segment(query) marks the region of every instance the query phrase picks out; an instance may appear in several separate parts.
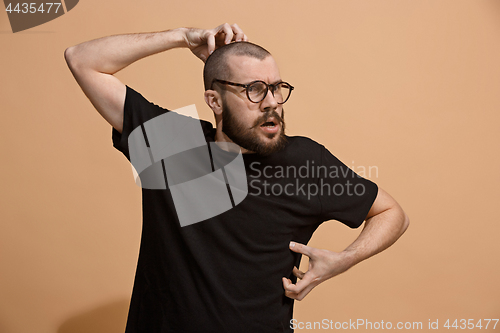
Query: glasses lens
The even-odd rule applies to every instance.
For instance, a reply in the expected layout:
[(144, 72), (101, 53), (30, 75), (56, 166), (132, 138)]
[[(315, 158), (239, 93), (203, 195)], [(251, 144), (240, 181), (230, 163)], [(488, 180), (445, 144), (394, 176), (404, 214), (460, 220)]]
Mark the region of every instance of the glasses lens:
[(289, 97), (291, 92), (291, 88), (290, 85), (284, 82), (280, 82), (276, 87), (274, 92), (274, 96), (278, 103), (278, 104), (282, 104), (286, 102)]
[(257, 103), (263, 100), (267, 90), (267, 86), (264, 82), (260, 81), (256, 81), (248, 86), (247, 89), (248, 97), (252, 102)]
[[(258, 103), (265, 98), (268, 87), (266, 83), (262, 81), (256, 81), (248, 86), (247, 89), (248, 98), (254, 103)], [(273, 95), (276, 100), (278, 104), (282, 104), (287, 101), (291, 93), (292, 89), (290, 85), (284, 82), (281, 82), (274, 87)]]

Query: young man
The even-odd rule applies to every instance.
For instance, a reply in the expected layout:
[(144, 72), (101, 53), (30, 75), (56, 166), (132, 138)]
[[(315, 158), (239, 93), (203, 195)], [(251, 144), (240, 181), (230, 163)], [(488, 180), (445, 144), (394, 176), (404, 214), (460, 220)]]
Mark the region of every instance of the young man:
[[(120, 82), (113, 74), (141, 58), (177, 47), (187, 47), (204, 62), (205, 100), (214, 113), (216, 128), (204, 121), (199, 122), (206, 145), (200, 148), (207, 160), (173, 159), (156, 160), (159, 179), (164, 182), (165, 188), (153, 189), (143, 186), (143, 231), (137, 270), (127, 324), (127, 332), (292, 332), (293, 300), (301, 300), (317, 285), (345, 271), (354, 265), (392, 245), (406, 230), (409, 220), (397, 202), (371, 181), (358, 177), (321, 145), (307, 138), (286, 136), (283, 106), (292, 93), (293, 86), (283, 81), (273, 57), (264, 49), (247, 41), (247, 37), (237, 25), (224, 24), (211, 30), (183, 28), (155, 33), (111, 36), (83, 43), (67, 49), (64, 56), (79, 85), (97, 110), (113, 126), (113, 145), (131, 161), (134, 146), (142, 144), (150, 155), (163, 143), (157, 138), (172, 132), (183, 134), (174, 123), (174, 118), (160, 118), (174, 114), (149, 102), (136, 91)], [(334, 218), (352, 228), (365, 224), (358, 238), (341, 253), (305, 246), (320, 223)], [(181, 213), (177, 204), (179, 183), (172, 176), (178, 168), (203, 175), (219, 173), (224, 191), (218, 192), (217, 184), (203, 189), (199, 205), (189, 206), (186, 213)], [(244, 187), (248, 192), (238, 200), (231, 169), (217, 164), (215, 156), (227, 154), (231, 144), (235, 144), (241, 149), (246, 177)], [(228, 192), (232, 207), (202, 219), (183, 222), (186, 215), (198, 210), (200, 214), (222, 203)], [(305, 272), (298, 270), (302, 253), (309, 257), (309, 270)], [(165, 126), (155, 133), (151, 132), (151, 121), (165, 119)], [(188, 201), (199, 194), (193, 191), (180, 194)], [(141, 143), (129, 140), (138, 133)], [(225, 160), (237, 160), (234, 156)]]

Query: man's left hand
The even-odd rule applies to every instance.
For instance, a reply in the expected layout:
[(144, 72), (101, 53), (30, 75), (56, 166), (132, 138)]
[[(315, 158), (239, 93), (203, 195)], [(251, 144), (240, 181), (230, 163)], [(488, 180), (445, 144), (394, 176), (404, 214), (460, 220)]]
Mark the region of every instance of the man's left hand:
[(314, 248), (300, 243), (290, 242), (290, 249), (295, 252), (300, 253), (309, 257), (309, 264), (308, 271), (304, 272), (301, 271), (295, 266), (292, 273), (301, 280), (294, 285), (291, 280), (284, 277), (282, 278), (286, 296), (293, 299), (300, 301), (315, 287), (321, 283), (345, 271), (352, 266), (352, 265), (344, 252), (339, 253), (321, 249)]

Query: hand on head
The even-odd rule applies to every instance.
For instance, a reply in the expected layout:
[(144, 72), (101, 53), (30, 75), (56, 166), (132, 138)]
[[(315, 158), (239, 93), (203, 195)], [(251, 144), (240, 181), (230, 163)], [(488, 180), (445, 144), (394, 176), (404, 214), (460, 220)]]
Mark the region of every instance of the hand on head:
[(244, 33), (237, 24), (230, 25), (226, 23), (210, 30), (204, 29), (199, 29), (191, 28), (186, 30), (185, 37), (187, 47), (199, 58), (204, 62), (205, 62), (210, 54), (217, 48), (235, 41), (248, 41), (248, 37)]

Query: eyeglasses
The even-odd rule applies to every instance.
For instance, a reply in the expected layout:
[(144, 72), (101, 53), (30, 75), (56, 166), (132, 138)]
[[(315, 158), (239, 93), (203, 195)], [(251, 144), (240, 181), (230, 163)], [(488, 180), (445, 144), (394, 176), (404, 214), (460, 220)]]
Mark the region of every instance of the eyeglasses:
[(249, 84), (243, 84), (235, 83), (223, 80), (213, 79), (211, 86), (211, 90), (215, 81), (216, 82), (223, 84), (242, 87), (246, 88), (246, 94), (249, 100), (254, 103), (258, 103), (265, 99), (269, 90), (271, 90), (271, 92), (277, 101), (278, 104), (284, 104), (289, 98), (294, 87), (289, 84), (285, 82), (279, 82), (275, 84), (267, 84), (266, 82), (259, 80), (250, 82)]

